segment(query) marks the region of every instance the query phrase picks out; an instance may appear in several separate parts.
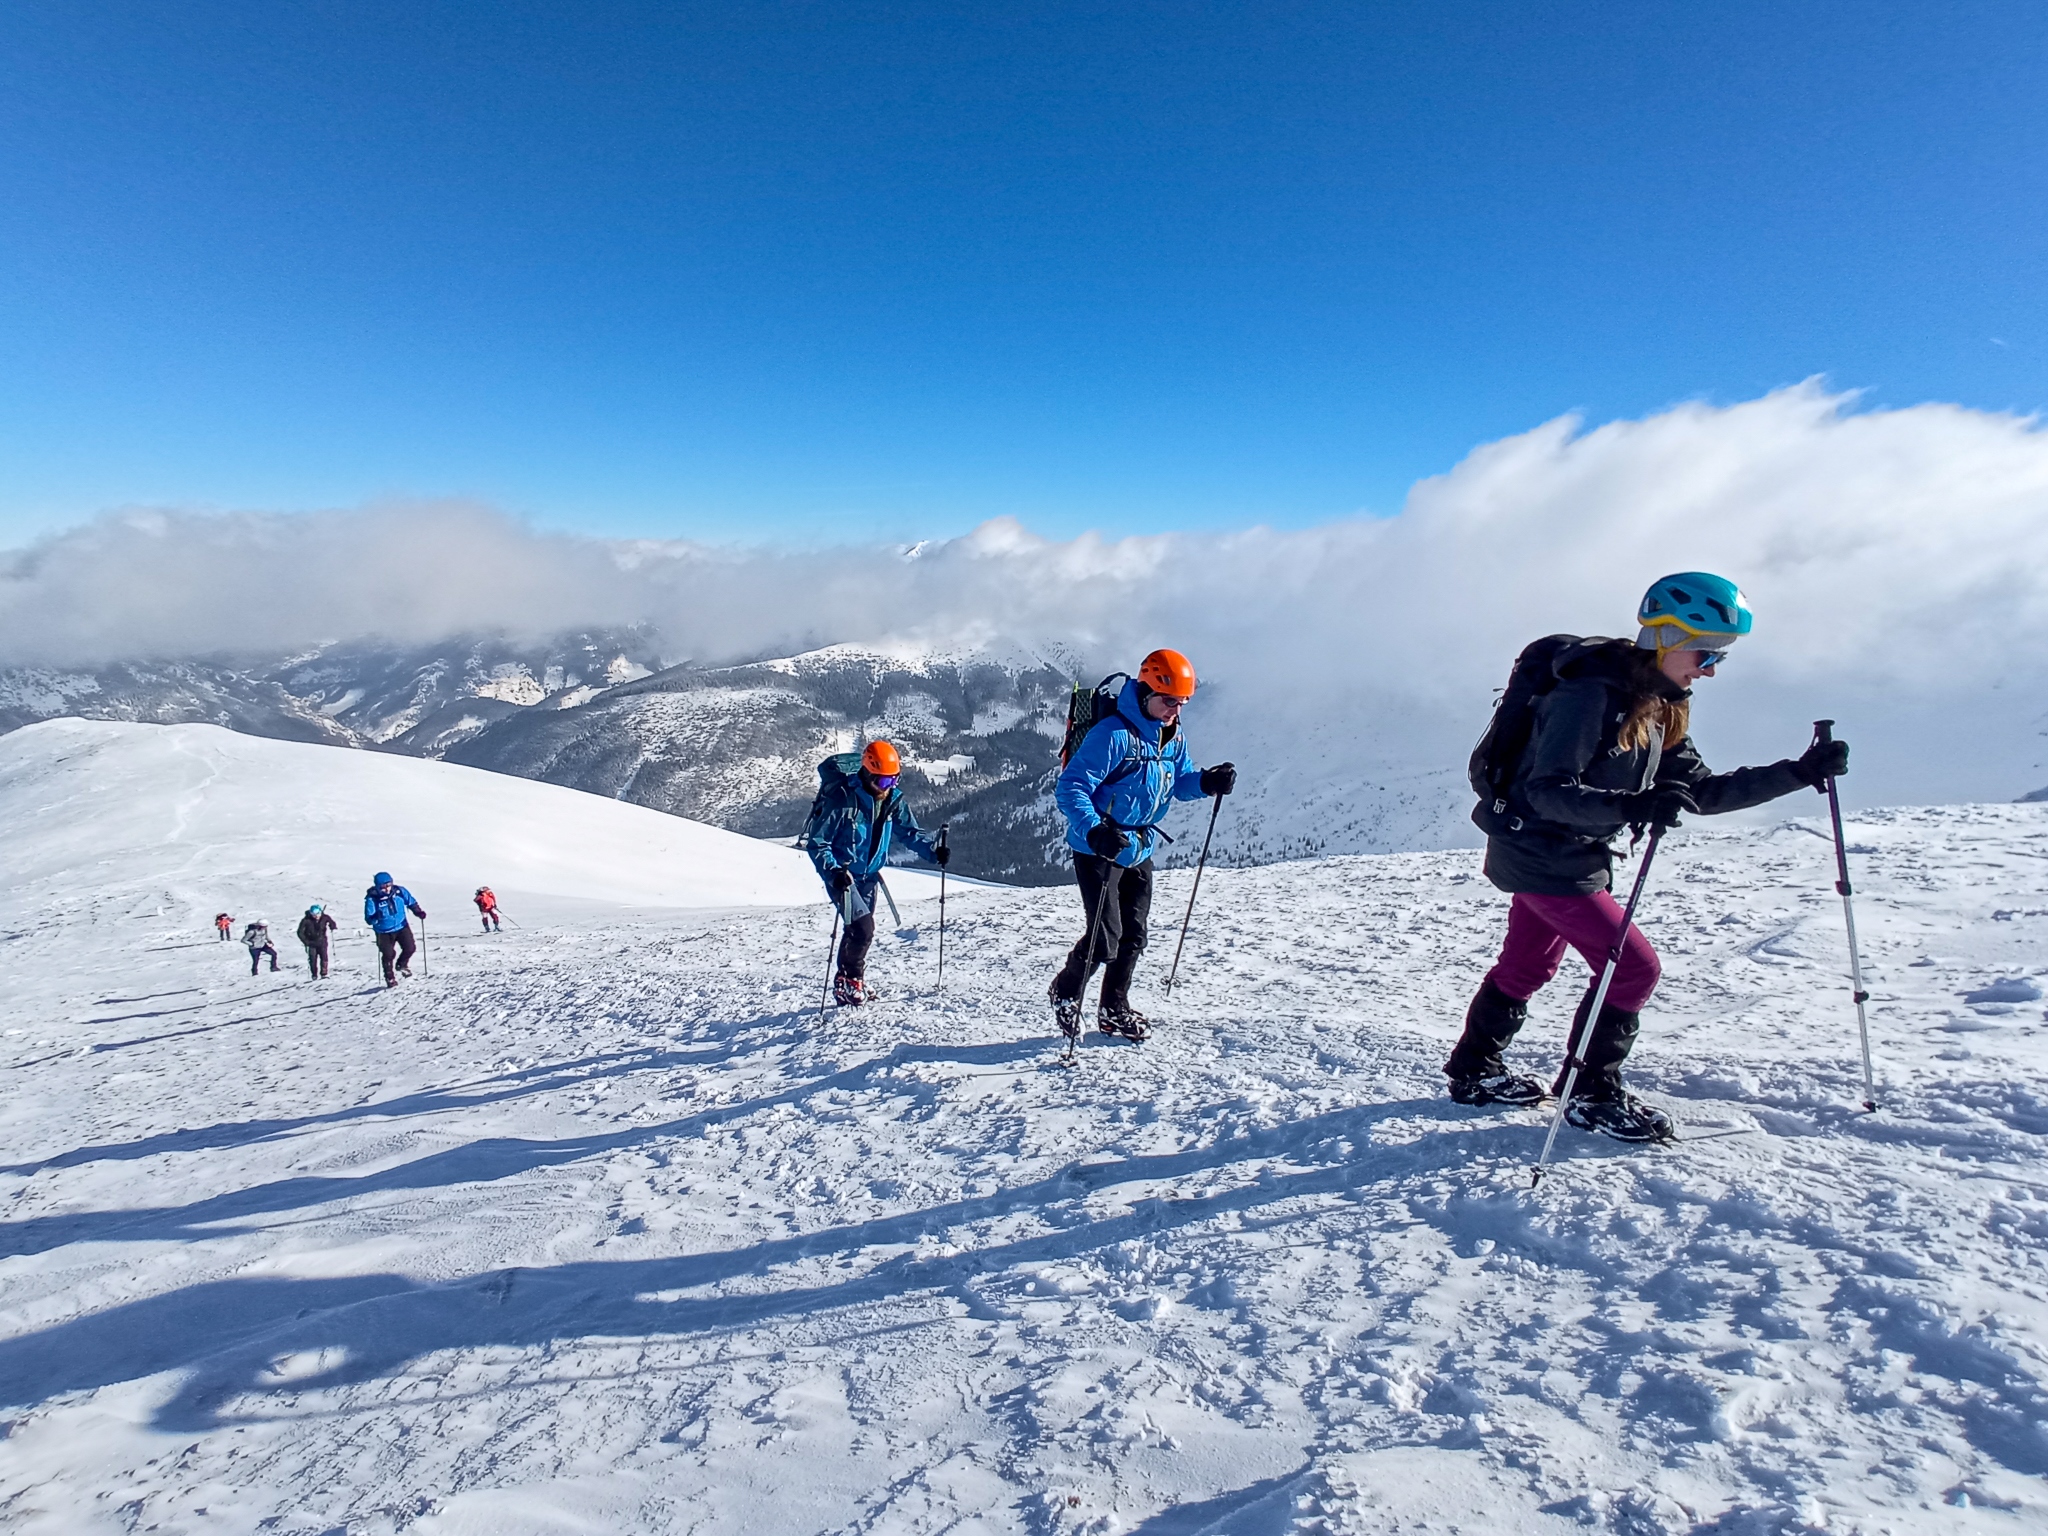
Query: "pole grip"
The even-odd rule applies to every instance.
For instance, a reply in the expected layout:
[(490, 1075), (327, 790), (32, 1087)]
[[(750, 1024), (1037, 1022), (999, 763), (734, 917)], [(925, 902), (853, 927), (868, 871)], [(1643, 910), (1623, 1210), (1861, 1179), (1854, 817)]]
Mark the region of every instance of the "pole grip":
[[(1832, 742), (1834, 721), (1830, 718), (1814, 721), (1814, 745), (1824, 746)], [(1822, 782), (1815, 786), (1817, 794), (1828, 795), (1830, 780), (1824, 777)]]

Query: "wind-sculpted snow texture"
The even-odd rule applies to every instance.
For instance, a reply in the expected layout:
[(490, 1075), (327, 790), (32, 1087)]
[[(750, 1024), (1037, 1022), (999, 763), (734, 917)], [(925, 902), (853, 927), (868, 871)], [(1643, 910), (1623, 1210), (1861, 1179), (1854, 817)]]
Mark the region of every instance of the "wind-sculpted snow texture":
[[(1361, 857), (1208, 874), (1176, 993), (1144, 1049), (1087, 1043), (1073, 1072), (1051, 1070), (1043, 982), (1078, 922), (1068, 891), (953, 889), (944, 997), (933, 995), (936, 903), (911, 901), (871, 963), (882, 1004), (818, 1017), (829, 917), (820, 905), (731, 914), (567, 907), (500, 936), (436, 937), (431, 976), (385, 995), (351, 926), (327, 984), (248, 973), (207, 924), (246, 893), (178, 897), (139, 863), (99, 860), (50, 907), (0, 896), (7, 1158), (0, 1240), (0, 1524), (10, 1531), (1032, 1533), (2036, 1531), (2048, 1520), (2048, 1060), (2039, 981), (2048, 963), (2048, 809), (2029, 806), (1870, 813), (1852, 821), (1883, 1109), (1863, 1115), (1830, 849), (1806, 803), (1796, 823), (1675, 837), (1653, 877), (1644, 920), (1668, 958), (1636, 1078), (1684, 1122), (1682, 1146), (1643, 1152), (1565, 1132), (1554, 1177), (1527, 1191), (1542, 1119), (1452, 1107), (1436, 1071), (1505, 909), (1468, 852)], [(1548, 1067), (1575, 989), (1563, 979), (1538, 1005), (1519, 1063)], [(1166, 874), (1157, 911), (1179, 913), (1189, 876)]]

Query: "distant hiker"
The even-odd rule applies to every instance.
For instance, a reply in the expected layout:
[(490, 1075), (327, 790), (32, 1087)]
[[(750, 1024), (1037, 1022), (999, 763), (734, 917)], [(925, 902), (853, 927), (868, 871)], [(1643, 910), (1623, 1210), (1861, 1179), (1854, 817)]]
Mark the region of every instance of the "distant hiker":
[(1197, 770), (1179, 730), (1181, 711), (1196, 691), (1197, 679), (1190, 661), (1178, 651), (1159, 648), (1143, 659), (1135, 678), (1113, 675), (1092, 691), (1076, 689), (1063, 765), (1053, 796), (1067, 823), (1067, 839), (1083, 904), (1085, 930), (1048, 989), (1057, 1024), (1070, 1039), (1080, 1036), (1083, 993), (1098, 963), (1108, 961), (1096, 1018), (1099, 1031), (1139, 1042), (1149, 1037), (1149, 1021), (1130, 1004), (1129, 991), (1136, 964), (1147, 943), (1155, 834), (1171, 803), (1232, 793), (1237, 770), (1228, 762)]
[[(1704, 573), (1681, 573), (1655, 582), (1640, 604), (1636, 640), (1555, 636), (1532, 643), (1518, 658), (1492, 723), (1472, 755), (1471, 780), (1481, 800), (1471, 819), (1487, 834), (1484, 873), (1512, 898), (1503, 948), (1468, 1009), (1464, 1031), (1444, 1068), (1454, 1100), (1468, 1104), (1532, 1105), (1562, 1092), (1569, 1061), (1548, 1093), (1536, 1079), (1507, 1070), (1501, 1053), (1526, 1020), (1527, 1002), (1556, 972), (1569, 944), (1599, 976), (1621, 926), (1622, 910), (1610, 892), (1615, 839), (1626, 826), (1676, 827), (1681, 813), (1716, 814), (1751, 808), (1846, 771), (1847, 745), (1817, 741), (1799, 758), (1715, 775), (1704, 764), (1689, 735), (1690, 684), (1714, 673), (1734, 642), (1752, 631), (1753, 613), (1732, 581)], [(1567, 1117), (1574, 1126), (1632, 1141), (1668, 1140), (1674, 1130), (1669, 1116), (1624, 1090), (1620, 1070), (1638, 1034), (1639, 1015), (1661, 976), (1659, 958), (1638, 927), (1631, 924), (1611, 988), (1588, 1037)], [(1569, 1038), (1576, 1039), (1594, 1000), (1589, 986)]]
[(226, 942), (232, 938), (233, 919), (230, 914), (223, 912), (216, 915), (215, 924), (219, 941)]
[(313, 979), (323, 979), (329, 975), (329, 935), (339, 927), (336, 920), (326, 913), (322, 905), (316, 903), (310, 906), (297, 925), (297, 935), (305, 948), (310, 972)]
[(902, 761), (898, 750), (886, 740), (869, 742), (862, 753), (839, 753), (819, 764), (820, 785), (802, 841), (845, 924), (833, 985), (836, 1002), (857, 1007), (873, 996), (865, 981), (865, 962), (875, 934), (874, 902), (896, 837), (913, 852), (943, 867), (950, 853), (922, 830), (898, 787)]
[(395, 883), (388, 872), (377, 872), (363, 904), (365, 921), (373, 930), (387, 987), (397, 987), (397, 975), (412, 975), (408, 964), (416, 951), (416, 942), (407, 917), (408, 912), (425, 920), (426, 914), (406, 888)]
[(271, 941), (266, 923), (260, 920), (253, 920), (244, 929), (242, 940), (249, 950), (252, 976), (258, 975), (261, 958), (265, 955), (269, 956), (271, 972), (276, 972), (279, 968), (277, 951)]
[(484, 932), (501, 931), (497, 906), (497, 898), (488, 886), (478, 888), (473, 899), (480, 913)]

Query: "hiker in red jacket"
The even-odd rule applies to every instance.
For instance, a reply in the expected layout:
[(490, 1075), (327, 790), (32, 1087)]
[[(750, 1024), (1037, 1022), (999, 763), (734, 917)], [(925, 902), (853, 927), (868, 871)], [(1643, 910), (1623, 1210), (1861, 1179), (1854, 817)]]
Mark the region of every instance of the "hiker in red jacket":
[(475, 904), (480, 911), (483, 932), (501, 931), (496, 896), (488, 886), (478, 888), (473, 899)]

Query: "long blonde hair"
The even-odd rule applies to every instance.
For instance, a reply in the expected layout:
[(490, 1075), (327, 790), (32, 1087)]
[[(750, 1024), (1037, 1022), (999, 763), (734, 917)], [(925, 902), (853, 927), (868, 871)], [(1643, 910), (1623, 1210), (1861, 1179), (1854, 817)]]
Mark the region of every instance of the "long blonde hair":
[(1689, 730), (1689, 698), (1667, 699), (1662, 694), (1660, 686), (1663, 680), (1657, 666), (1654, 653), (1645, 650), (1637, 652), (1640, 659), (1636, 682), (1637, 696), (1618, 734), (1617, 745), (1625, 751), (1645, 750), (1649, 746), (1652, 727), (1662, 725), (1662, 750), (1670, 751), (1683, 742)]

